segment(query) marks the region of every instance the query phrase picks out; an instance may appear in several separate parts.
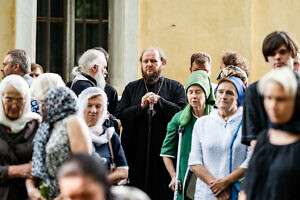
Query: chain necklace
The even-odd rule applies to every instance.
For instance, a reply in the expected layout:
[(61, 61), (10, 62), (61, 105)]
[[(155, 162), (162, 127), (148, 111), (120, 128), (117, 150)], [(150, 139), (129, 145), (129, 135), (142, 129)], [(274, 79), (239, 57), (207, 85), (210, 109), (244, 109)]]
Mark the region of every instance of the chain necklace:
[[(164, 77), (162, 77), (162, 83), (161, 83), (157, 93), (155, 94), (158, 95), (159, 95), (159, 93), (162, 88), (164, 81)], [(144, 83), (147, 93), (149, 92), (145, 79), (143, 78)]]

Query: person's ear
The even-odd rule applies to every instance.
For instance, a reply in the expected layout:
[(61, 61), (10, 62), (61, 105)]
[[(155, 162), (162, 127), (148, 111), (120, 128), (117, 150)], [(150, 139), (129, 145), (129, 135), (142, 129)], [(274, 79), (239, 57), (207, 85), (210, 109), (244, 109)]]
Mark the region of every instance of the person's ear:
[(19, 63), (15, 63), (12, 67), (13, 70), (16, 74), (20, 69), (20, 67)]
[(93, 73), (97, 73), (99, 69), (99, 66), (95, 64), (96, 65), (93, 65), (91, 69)]

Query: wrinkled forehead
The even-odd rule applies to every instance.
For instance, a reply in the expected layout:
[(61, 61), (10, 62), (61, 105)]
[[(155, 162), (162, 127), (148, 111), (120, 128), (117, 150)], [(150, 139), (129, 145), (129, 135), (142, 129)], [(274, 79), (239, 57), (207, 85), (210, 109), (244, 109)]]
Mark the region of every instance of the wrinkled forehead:
[(24, 98), (25, 96), (24, 91), (23, 91), (19, 89), (18, 89), (12, 85), (11, 84), (7, 84), (6, 87), (3, 88), (2, 92), (2, 96), (16, 97), (20, 98)]

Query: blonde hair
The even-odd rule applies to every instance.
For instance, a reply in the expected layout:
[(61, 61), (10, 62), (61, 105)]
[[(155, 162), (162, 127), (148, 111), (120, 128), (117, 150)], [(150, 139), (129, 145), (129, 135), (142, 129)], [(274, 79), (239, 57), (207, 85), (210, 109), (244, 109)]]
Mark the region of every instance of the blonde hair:
[(289, 96), (290, 97), (295, 97), (296, 95), (298, 84), (295, 75), (292, 70), (288, 66), (284, 66), (284, 67), (274, 69), (261, 78), (261, 79), (258, 84), (258, 90), (262, 95), (264, 94), (266, 85), (271, 81), (278, 83), (283, 87), (285, 94)]
[(31, 98), (37, 100), (37, 101), (41, 101), (42, 100), (44, 95), (50, 88), (60, 86), (65, 86), (65, 84), (60, 75), (53, 73), (43, 73), (45, 74), (41, 74), (36, 80), (34, 80), (30, 88), (30, 92)]

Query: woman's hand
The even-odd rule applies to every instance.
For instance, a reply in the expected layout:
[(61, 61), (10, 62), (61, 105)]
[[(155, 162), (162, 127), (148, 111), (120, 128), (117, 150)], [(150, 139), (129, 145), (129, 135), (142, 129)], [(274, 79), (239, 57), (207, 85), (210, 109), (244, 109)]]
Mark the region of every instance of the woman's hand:
[(224, 190), (224, 191), (220, 193), (217, 197), (217, 200), (229, 200), (230, 198), (228, 190)]
[(28, 190), (28, 196), (29, 196), (31, 200), (46, 200), (44, 197), (43, 198), (40, 192), (37, 188), (30, 188), (32, 189)]
[(226, 178), (222, 178), (220, 179), (216, 179), (209, 182), (209, 185), (211, 190), (216, 197), (220, 194), (225, 190), (227, 189), (230, 184), (229, 183)]
[[(175, 191), (176, 177), (173, 177), (171, 180), (170, 184), (167, 186), (173, 191)], [(181, 191), (181, 182), (179, 179), (178, 184), (178, 191)]]

